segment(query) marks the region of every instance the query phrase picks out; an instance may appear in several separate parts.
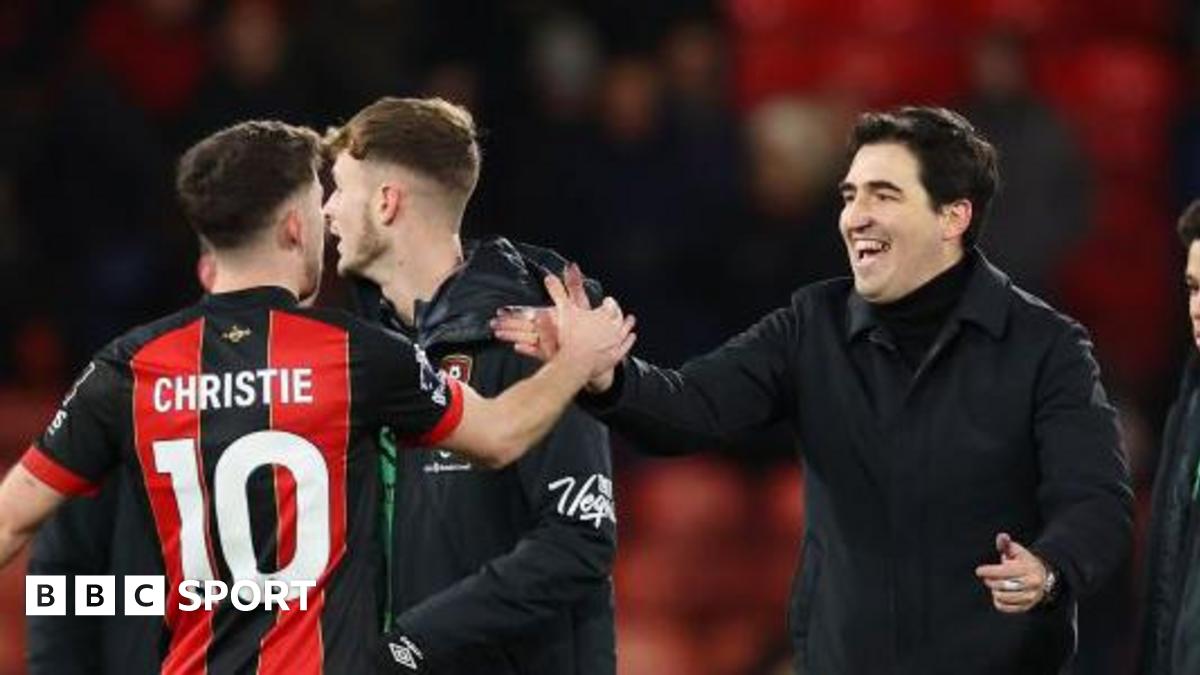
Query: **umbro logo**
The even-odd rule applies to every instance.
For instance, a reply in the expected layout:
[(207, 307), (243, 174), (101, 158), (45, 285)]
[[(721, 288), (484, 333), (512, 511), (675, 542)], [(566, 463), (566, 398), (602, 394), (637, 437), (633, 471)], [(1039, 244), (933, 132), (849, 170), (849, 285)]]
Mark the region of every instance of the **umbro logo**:
[(413, 642), (404, 636), (400, 636), (400, 644), (393, 642), (388, 643), (389, 650), (394, 660), (398, 663), (413, 671), (418, 671), (418, 660), (423, 659), (423, 655)]
[(410, 650), (394, 643), (389, 643), (389, 648), (395, 661), (408, 668), (415, 671), (417, 667), (415, 660)]
[(234, 325), (234, 326), (222, 334), (221, 333), (221, 338), (229, 342), (236, 344), (240, 343), (244, 339), (253, 333), (250, 329), (240, 326)]

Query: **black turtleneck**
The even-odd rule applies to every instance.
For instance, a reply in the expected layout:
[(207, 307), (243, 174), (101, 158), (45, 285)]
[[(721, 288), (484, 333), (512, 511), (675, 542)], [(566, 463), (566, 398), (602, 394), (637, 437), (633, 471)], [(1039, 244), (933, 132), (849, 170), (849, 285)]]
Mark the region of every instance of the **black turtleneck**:
[(911, 369), (917, 369), (928, 353), (946, 321), (962, 296), (974, 264), (974, 255), (967, 254), (957, 263), (911, 293), (891, 303), (872, 305), (873, 312), (893, 337), (904, 360)]

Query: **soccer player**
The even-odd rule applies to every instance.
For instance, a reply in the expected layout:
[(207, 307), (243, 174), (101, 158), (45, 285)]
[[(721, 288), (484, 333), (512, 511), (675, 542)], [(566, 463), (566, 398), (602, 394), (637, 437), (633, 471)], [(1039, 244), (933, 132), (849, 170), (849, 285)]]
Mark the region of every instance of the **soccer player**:
[[(728, 443), (740, 433), (785, 420), (793, 426), (804, 454), (806, 514), (803, 563), (793, 590), (790, 620), (797, 672), (824, 675), (982, 673), (1058, 674), (1073, 655), (1075, 601), (1103, 584), (1127, 552), (1131, 541), (1131, 486), (1114, 419), (1084, 328), (1017, 287), (975, 248), (998, 180), (994, 149), (965, 119), (948, 109), (912, 107), (860, 116), (848, 147), (849, 166), (840, 186), (844, 203), (839, 225), (854, 276), (801, 287), (785, 305), (715, 351), (670, 371), (633, 358), (589, 385), (603, 419), (651, 452), (680, 453)], [(516, 340), (526, 354), (552, 354), (554, 323), (510, 315), (496, 335)]]
[[(385, 464), (384, 479), (394, 470), (394, 506), (385, 505), (390, 556), (393, 668), (408, 673), (523, 675), (612, 675), (616, 668), (611, 569), (617, 543), (611, 461), (605, 427), (572, 406), (543, 443), (502, 472), (479, 471), (468, 459), (435, 444), (397, 456), (395, 469)], [(488, 322), (501, 305), (544, 305), (543, 268), (561, 272), (566, 262), (549, 251), (496, 239), (460, 244), (462, 216), (480, 174), (480, 152), (470, 112), (441, 100), (384, 98), (364, 108), (332, 137), (335, 188), (325, 206), (332, 232), (339, 237), (339, 272), (362, 276), (365, 316), (410, 334), (448, 374), (487, 393), (500, 391), (530, 375), (536, 363), (492, 339)]]
[[(181, 160), (177, 186), (185, 215), (212, 250), (215, 287), (200, 303), (121, 336), (100, 351), (79, 377), (47, 429), (0, 485), (0, 566), (7, 563), (48, 515), (69, 496), (91, 491), (112, 471), (123, 471), (137, 492), (148, 533), (157, 537), (159, 571), (167, 576), (166, 627), (170, 636), (161, 665), (162, 673), (359, 673), (371, 669), (377, 631), (371, 538), (377, 509), (375, 438), (383, 424), (414, 444), (439, 443), (492, 468), (510, 463), (547, 432), (577, 390), (597, 369), (607, 367), (632, 344), (632, 333), (611, 302), (594, 311), (568, 308), (561, 285), (548, 279), (546, 290), (560, 301), (572, 352), (493, 400), (435, 372), (412, 344), (340, 312), (299, 308), (299, 302), (317, 292), (325, 234), (316, 169), (320, 140), (311, 132), (275, 122), (250, 122), (216, 133), (190, 149)], [(226, 601), (207, 611), (183, 611), (179, 584), (185, 580), (251, 581), (264, 589), (277, 580), (291, 584), (290, 609), (241, 611)], [(303, 592), (308, 610), (296, 609)]]

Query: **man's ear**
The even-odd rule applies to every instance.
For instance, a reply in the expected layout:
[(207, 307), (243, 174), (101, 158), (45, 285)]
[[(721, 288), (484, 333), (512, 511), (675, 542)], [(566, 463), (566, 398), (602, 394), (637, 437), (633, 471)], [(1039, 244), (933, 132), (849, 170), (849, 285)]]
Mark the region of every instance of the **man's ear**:
[(399, 184), (385, 182), (379, 186), (379, 214), (383, 225), (392, 225), (400, 216), (404, 207), (405, 197), (404, 191)]
[(298, 213), (295, 208), (290, 208), (285, 212), (277, 230), (278, 235), (277, 239), (280, 246), (285, 250), (292, 250), (303, 245), (303, 227)]
[(940, 218), (942, 226), (942, 235), (944, 240), (961, 239), (971, 225), (973, 211), (972, 204), (968, 199), (960, 199), (940, 207)]

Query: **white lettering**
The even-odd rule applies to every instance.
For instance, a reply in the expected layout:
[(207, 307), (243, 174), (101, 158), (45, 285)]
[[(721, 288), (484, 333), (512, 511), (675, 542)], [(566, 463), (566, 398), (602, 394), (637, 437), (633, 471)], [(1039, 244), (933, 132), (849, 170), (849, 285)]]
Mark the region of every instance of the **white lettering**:
[(550, 483), (547, 488), (552, 492), (562, 490), (555, 509), (563, 516), (580, 520), (591, 524), (598, 529), (604, 521), (616, 522), (611, 478), (598, 474), (594, 474), (589, 477), (576, 489), (578, 482), (575, 477), (567, 476)]
[(271, 404), (272, 400), (272, 378), (275, 377), (277, 371), (274, 369), (261, 369), (256, 371), (256, 375), (262, 382), (261, 391), (263, 404)]
[(269, 611), (273, 609), (273, 604), (277, 601), (281, 611), (288, 611), (289, 608), (286, 602), (286, 597), (288, 593), (288, 586), (284, 581), (273, 579), (269, 579), (265, 581), (263, 601), (265, 610)]
[(294, 392), (294, 400), (296, 403), (313, 404), (312, 387), (312, 373), (311, 369), (296, 369), (293, 374)]
[(213, 374), (204, 374), (200, 376), (201, 405), (201, 409), (210, 410), (220, 409), (219, 395), (220, 387), (220, 377)]
[(204, 594), (204, 609), (207, 611), (212, 609), (213, 605), (217, 604), (228, 596), (228, 589), (225, 583), (218, 580), (206, 580), (203, 582)]
[(238, 407), (248, 407), (254, 404), (255, 400), (255, 395), (253, 387), (254, 373), (251, 371), (239, 371), (235, 377), (237, 392), (235, 403)]
[(167, 378), (160, 378), (155, 382), (154, 389), (154, 405), (156, 412), (165, 413), (170, 410), (170, 402), (167, 396), (167, 390), (170, 386), (170, 380)]
[(174, 386), (175, 390), (175, 409), (180, 410), (193, 410), (197, 408), (197, 384), (195, 376), (191, 376), (186, 378), (176, 377)]
[(300, 601), (300, 611), (307, 611), (308, 607), (308, 593), (310, 589), (315, 588), (316, 582), (311, 580), (291, 580), (290, 584), (292, 588), (292, 594), (298, 594)]
[(314, 401), (313, 392), (312, 368), (286, 369), (268, 368), (215, 374), (206, 374), (158, 378), (153, 385), (153, 406), (158, 413), (167, 413), (177, 410), (218, 410), (236, 407), (245, 408), (273, 403), (313, 405)]
[(247, 611), (256, 608), (259, 604), (261, 600), (261, 593), (258, 584), (252, 580), (242, 579), (235, 582), (229, 596), (234, 607), (241, 611)]
[(233, 374), (227, 371), (223, 376), (223, 383), (222, 387), (223, 397), (223, 407), (227, 409), (233, 406), (232, 401), (233, 387), (232, 383), (233, 379)]
[(199, 580), (185, 580), (179, 584), (179, 594), (191, 601), (187, 604), (180, 603), (179, 607), (180, 611), (194, 611), (200, 608), (202, 601), (201, 597), (197, 591), (201, 583)]

